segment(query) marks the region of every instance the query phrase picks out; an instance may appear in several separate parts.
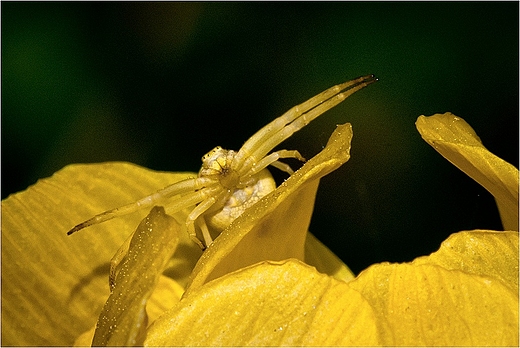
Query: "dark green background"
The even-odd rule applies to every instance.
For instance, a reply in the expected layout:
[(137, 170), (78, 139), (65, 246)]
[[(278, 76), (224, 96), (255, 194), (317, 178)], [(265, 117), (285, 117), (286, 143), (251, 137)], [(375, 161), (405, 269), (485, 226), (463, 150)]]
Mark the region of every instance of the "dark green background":
[(381, 81), (359, 92), (284, 143), (282, 148), (297, 149), (308, 159), (322, 149), (337, 123), (352, 122), (354, 133), (351, 161), (322, 181), (310, 230), (357, 272), (377, 261), (407, 261), (435, 250), (448, 235), (459, 230), (502, 228), (492, 196), (444, 159), (423, 141), (413, 125), (418, 116), (450, 111), (468, 121), (491, 151), (518, 167), (518, 2), (366, 3), (52, 3), (2, 2), (2, 199), (73, 162), (130, 161), (156, 170), (198, 171), (201, 156), (217, 145), (236, 150), (258, 129), (293, 106), (331, 86), (373, 72)]

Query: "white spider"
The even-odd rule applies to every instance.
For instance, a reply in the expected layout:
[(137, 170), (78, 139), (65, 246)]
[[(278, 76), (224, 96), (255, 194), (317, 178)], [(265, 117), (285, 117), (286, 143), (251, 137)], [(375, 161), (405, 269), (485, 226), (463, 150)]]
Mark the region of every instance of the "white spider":
[[(271, 165), (289, 174), (294, 172), (288, 165), (277, 160), (284, 158), (295, 158), (301, 161), (305, 161), (297, 150), (281, 150), (270, 153), (275, 147), (323, 113), (335, 106), (352, 94), (377, 80), (373, 75), (367, 75), (332, 87), (302, 103), (294, 107), (262, 128), (247, 141), (238, 152), (217, 147), (201, 158), (203, 163), (197, 178), (183, 179), (133, 203), (101, 213), (77, 225), (67, 233), (69, 235), (86, 227), (134, 212), (140, 209), (152, 206), (165, 198), (177, 196), (168, 206), (168, 212), (174, 212), (195, 206), (186, 219), (187, 230), (192, 240), (204, 250), (213, 240), (208, 228), (214, 231), (213, 235), (220, 233), (248, 208), (277, 187), (267, 167)], [(199, 239), (197, 231), (203, 236)]]

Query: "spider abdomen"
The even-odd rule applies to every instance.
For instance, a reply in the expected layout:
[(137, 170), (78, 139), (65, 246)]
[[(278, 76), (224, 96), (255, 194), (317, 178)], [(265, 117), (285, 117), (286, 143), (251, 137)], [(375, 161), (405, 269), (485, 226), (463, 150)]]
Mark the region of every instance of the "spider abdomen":
[(276, 189), (276, 184), (271, 174), (267, 169), (264, 169), (252, 177), (251, 184), (241, 188), (236, 188), (231, 192), (233, 192), (225, 202), (223, 207), (214, 214), (208, 216), (207, 221), (209, 227), (214, 230), (221, 231), (228, 227), (236, 218), (240, 216), (243, 212), (265, 196)]

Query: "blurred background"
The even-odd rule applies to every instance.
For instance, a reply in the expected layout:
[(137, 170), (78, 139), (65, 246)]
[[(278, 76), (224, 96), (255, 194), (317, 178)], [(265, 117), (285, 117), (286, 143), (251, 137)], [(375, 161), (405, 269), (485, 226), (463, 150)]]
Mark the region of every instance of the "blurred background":
[(448, 235), (464, 229), (502, 229), (493, 196), (443, 158), (421, 138), (414, 125), (417, 116), (451, 112), (465, 119), (475, 130), (489, 150), (518, 168), (519, 2), (285, 3), (207, 3), (1, 2), (2, 29), (1, 190), (2, 199), (71, 164), (110, 161), (128, 161), (159, 171), (199, 171), (201, 156), (216, 146), (237, 150), (258, 129), (293, 106), (334, 85), (365, 74), (375, 74), (380, 82), (361, 90), (282, 144), (280, 148), (297, 149), (308, 159), (321, 150), (337, 124), (351, 122), (354, 132), (350, 161), (322, 180), (310, 230), (356, 272), (380, 261), (403, 262), (433, 252)]

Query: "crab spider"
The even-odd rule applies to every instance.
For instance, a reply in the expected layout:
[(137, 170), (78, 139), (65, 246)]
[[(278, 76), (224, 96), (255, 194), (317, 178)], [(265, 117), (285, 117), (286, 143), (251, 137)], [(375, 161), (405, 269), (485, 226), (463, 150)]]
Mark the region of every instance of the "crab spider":
[(219, 233), (229, 225), (248, 208), (277, 187), (267, 167), (270, 165), (292, 175), (293, 171), (288, 165), (278, 160), (285, 158), (294, 158), (304, 162), (305, 160), (297, 150), (282, 150), (271, 152), (278, 145), (319, 116), (340, 103), (351, 94), (378, 80), (372, 75), (367, 75), (332, 87), (322, 92), (303, 103), (294, 107), (262, 128), (247, 141), (238, 152), (217, 147), (202, 157), (202, 166), (197, 177), (183, 180), (172, 184), (150, 195), (130, 204), (101, 213), (73, 227), (67, 234), (70, 235), (84, 228), (152, 206), (166, 198), (175, 197), (168, 205), (168, 212), (174, 212), (195, 206), (186, 219), (187, 230), (192, 240), (204, 250), (213, 241), (209, 229)]

